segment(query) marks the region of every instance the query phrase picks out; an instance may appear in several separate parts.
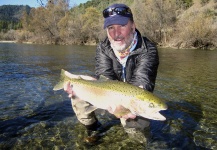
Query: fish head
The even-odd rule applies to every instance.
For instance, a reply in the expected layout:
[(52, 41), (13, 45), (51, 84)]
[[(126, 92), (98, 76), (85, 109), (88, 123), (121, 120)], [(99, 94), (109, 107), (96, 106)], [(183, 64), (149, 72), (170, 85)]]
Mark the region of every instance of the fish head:
[(146, 118), (155, 120), (159, 120), (163, 121), (167, 119), (162, 115), (160, 113), (161, 110), (165, 110), (167, 109), (167, 105), (162, 101), (158, 99), (160, 98), (154, 97), (152, 95), (152, 99), (145, 97), (137, 96), (137, 99), (132, 99), (130, 102), (130, 108), (131, 112), (139, 116)]

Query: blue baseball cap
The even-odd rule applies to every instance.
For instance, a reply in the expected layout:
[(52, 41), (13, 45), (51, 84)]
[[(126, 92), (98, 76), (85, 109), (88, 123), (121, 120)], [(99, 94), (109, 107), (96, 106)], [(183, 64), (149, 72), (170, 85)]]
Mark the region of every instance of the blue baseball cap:
[(127, 5), (123, 4), (114, 4), (106, 8), (103, 12), (103, 17), (105, 18), (104, 21), (104, 29), (109, 26), (115, 24), (122, 25), (126, 25), (130, 19), (131, 20), (133, 21), (133, 15), (130, 8)]

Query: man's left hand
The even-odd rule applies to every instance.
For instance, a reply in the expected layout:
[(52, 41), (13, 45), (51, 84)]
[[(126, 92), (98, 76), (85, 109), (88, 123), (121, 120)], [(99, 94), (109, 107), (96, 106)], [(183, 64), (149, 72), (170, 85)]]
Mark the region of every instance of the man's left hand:
[(127, 109), (121, 105), (120, 105), (116, 106), (116, 107), (112, 109), (111, 107), (107, 109), (110, 113), (115, 115), (117, 118), (122, 118), (127, 119), (131, 118), (129, 119), (135, 119), (136, 117), (136, 115), (132, 114), (129, 109)]

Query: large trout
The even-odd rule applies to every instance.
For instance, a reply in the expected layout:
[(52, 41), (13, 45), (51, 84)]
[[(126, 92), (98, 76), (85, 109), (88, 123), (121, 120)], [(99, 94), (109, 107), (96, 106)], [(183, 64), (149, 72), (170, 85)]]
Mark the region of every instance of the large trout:
[(164, 116), (159, 113), (159, 111), (167, 109), (167, 105), (151, 92), (146, 91), (139, 87), (129, 84), (125, 82), (121, 82), (116, 80), (110, 80), (101, 75), (100, 80), (86, 80), (82, 78), (82, 76), (78, 76), (78, 78), (71, 78), (65, 74), (69, 74), (70, 73), (62, 69), (61, 72), (60, 81), (55, 86), (52, 90), (59, 90), (64, 88), (64, 83), (69, 82), (73, 86), (73, 90), (80, 99), (86, 101), (90, 103), (97, 108), (108, 110), (108, 108), (114, 109), (118, 106), (123, 106), (123, 111), (119, 112), (120, 114), (114, 114), (120, 116), (125, 115), (130, 112), (135, 115), (150, 119), (157, 120), (167, 120)]

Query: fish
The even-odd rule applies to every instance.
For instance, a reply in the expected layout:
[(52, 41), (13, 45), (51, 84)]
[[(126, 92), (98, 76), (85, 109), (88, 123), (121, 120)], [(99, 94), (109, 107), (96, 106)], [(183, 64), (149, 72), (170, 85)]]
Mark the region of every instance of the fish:
[[(167, 119), (159, 112), (167, 109), (166, 103), (158, 97), (152, 93), (139, 87), (133, 85), (126, 82), (122, 82), (117, 80), (110, 80), (104, 76), (100, 76), (99, 80), (87, 80), (81, 77), (83, 75), (75, 75), (68, 72), (63, 69), (61, 71), (59, 82), (54, 86), (53, 90), (55, 91), (60, 90), (64, 88), (64, 84), (70, 83), (73, 87), (74, 92), (79, 99), (86, 101), (93, 105), (93, 110), (97, 109), (101, 109), (108, 110), (108, 108), (115, 110), (119, 106), (123, 106), (121, 111), (117, 112), (116, 116), (121, 116), (125, 115), (129, 113), (149, 119), (163, 121)], [(71, 76), (75, 76), (72, 78), (67, 74), (71, 74)]]

